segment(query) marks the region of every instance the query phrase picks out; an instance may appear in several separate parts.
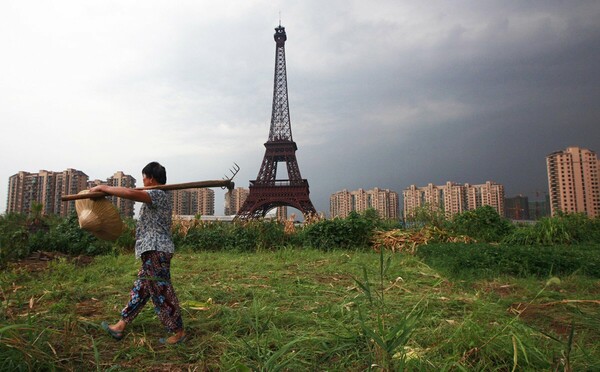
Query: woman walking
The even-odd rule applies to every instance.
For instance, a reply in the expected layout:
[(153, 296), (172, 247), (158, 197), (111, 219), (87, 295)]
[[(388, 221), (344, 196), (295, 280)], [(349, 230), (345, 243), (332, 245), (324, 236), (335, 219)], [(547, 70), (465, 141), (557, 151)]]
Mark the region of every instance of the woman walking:
[[(121, 312), (121, 318), (117, 323), (110, 325), (106, 322), (102, 322), (102, 328), (111, 335), (114, 339), (119, 340), (123, 338), (125, 328), (139, 313), (150, 298), (153, 302), (158, 318), (172, 335), (167, 338), (160, 338), (160, 342), (166, 344), (176, 344), (185, 341), (186, 335), (183, 325), (180, 306), (170, 278), (170, 263), (174, 253), (174, 245), (171, 237), (172, 207), (171, 199), (165, 191), (156, 189), (144, 190), (137, 190), (130, 188), (101, 185), (91, 188), (90, 192), (100, 192), (136, 201), (143, 203), (140, 212), (136, 230), (135, 257), (141, 260), (141, 267), (131, 290), (129, 302)], [(143, 168), (142, 173), (144, 187), (166, 184), (166, 169), (157, 162), (151, 162)]]

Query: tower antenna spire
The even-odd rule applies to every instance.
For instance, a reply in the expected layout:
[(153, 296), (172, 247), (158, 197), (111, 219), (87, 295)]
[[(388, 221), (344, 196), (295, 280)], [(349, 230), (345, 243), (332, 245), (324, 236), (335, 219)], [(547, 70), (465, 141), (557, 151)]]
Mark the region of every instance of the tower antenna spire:
[(281, 11), (279, 11), (279, 27), (281, 27)]

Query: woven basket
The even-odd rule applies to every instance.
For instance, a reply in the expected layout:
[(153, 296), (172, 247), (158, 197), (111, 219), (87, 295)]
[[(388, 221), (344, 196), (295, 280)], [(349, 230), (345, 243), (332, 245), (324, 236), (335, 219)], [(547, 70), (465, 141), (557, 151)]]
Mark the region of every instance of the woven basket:
[[(114, 241), (122, 234), (124, 227), (121, 217), (117, 209), (110, 201), (103, 197), (96, 199), (80, 199), (75, 201), (75, 207), (77, 212), (79, 224), (81, 228), (91, 233), (98, 238), (104, 240)], [(88, 193), (90, 190), (84, 190), (78, 193), (81, 194)]]

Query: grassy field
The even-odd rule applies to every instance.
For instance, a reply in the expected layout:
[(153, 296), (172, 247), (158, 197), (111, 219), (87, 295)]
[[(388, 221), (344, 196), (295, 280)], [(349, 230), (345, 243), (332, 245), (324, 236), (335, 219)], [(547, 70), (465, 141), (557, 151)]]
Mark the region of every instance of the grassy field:
[(0, 370), (140, 370), (153, 371), (176, 370), (264, 370), (317, 370), (340, 371), (387, 370), (600, 370), (600, 280), (582, 275), (535, 277), (496, 276), (491, 278), (449, 276), (411, 255), (367, 252), (285, 249), (273, 252), (245, 253), (218, 252), (210, 253), (179, 252), (173, 260), (173, 281), (184, 310), (184, 321), (190, 337), (184, 345), (165, 347), (157, 342), (165, 334), (150, 303), (127, 331), (123, 341), (113, 341), (99, 326), (102, 321), (116, 321), (120, 310), (128, 300), (128, 293), (139, 265), (132, 255), (98, 256), (91, 260), (62, 258), (48, 261), (31, 259), (12, 264), (0, 274)]

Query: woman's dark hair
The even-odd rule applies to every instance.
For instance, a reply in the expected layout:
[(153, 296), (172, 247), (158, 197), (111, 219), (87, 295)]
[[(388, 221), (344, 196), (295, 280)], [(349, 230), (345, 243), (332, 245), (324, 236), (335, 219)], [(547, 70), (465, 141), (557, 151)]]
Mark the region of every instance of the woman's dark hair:
[(143, 167), (142, 174), (149, 178), (155, 179), (158, 183), (163, 185), (166, 184), (167, 179), (166, 176), (166, 169), (161, 165), (157, 162), (152, 162)]

